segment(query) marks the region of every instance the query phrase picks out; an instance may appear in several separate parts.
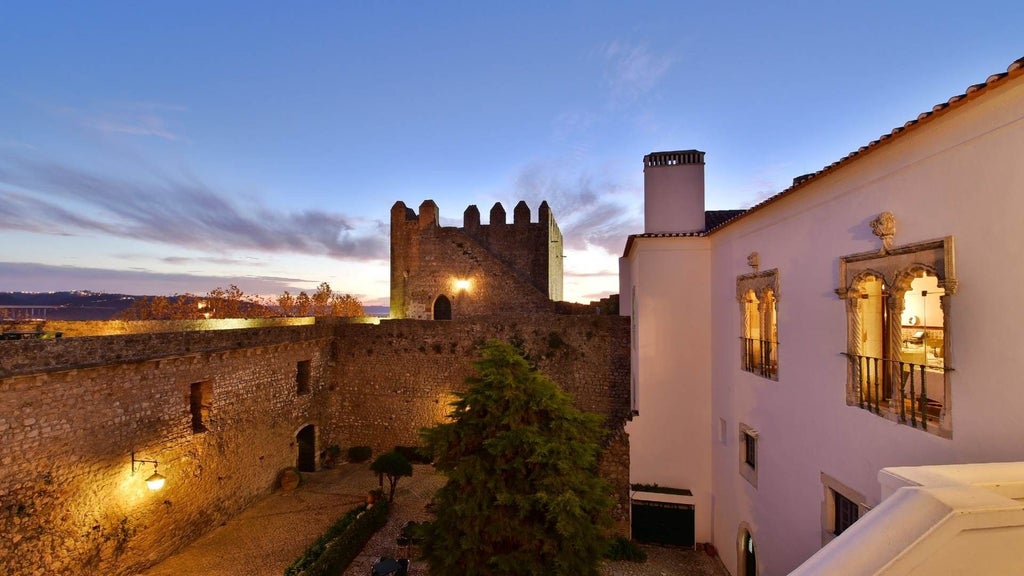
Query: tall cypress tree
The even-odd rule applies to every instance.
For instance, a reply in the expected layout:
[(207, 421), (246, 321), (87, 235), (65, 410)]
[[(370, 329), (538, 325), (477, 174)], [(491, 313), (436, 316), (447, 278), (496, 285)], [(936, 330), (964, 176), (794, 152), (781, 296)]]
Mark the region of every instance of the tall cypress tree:
[(534, 370), (513, 346), (493, 340), (485, 345), (481, 360), (475, 364), (478, 376), (468, 380), (469, 390), (457, 397), (448, 421), (423, 432), (423, 438), (435, 455), (434, 466), (449, 478), (435, 497), (437, 519), (425, 527), (423, 550), (433, 576), (529, 576), (536, 575), (595, 576), (607, 544), (611, 504), (610, 489), (597, 473), (602, 432), (599, 416), (579, 411), (555, 383)]

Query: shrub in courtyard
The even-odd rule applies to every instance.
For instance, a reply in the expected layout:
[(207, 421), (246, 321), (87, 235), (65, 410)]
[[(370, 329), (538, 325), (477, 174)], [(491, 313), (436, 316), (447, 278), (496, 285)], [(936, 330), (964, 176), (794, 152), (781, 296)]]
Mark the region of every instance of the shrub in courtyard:
[(413, 472), (412, 464), (400, 453), (393, 451), (379, 456), (370, 466), (371, 470), (377, 473), (380, 478), (382, 476), (387, 478), (389, 485), (389, 493), (388, 500), (393, 501), (397, 484), (401, 477), (406, 476), (412, 476)]
[(646, 561), (648, 555), (636, 543), (629, 539), (619, 536), (612, 540), (605, 554), (605, 558), (612, 560), (623, 560), (641, 563)]
[(609, 543), (605, 535), (610, 525), (610, 489), (598, 474), (599, 441), (603, 434), (597, 416), (579, 411), (557, 385), (533, 369), (513, 346), (492, 340), (482, 350), (482, 359), (476, 363), (477, 377), (468, 379), (469, 389), (455, 400), (449, 421), (422, 432), (435, 457), (434, 466), (449, 478), (435, 497), (436, 519), (422, 528), (424, 540), (422, 550), (433, 576), (460, 576), (471, 574), (503, 576), (543, 574), (557, 576), (595, 576)]
[(354, 446), (347, 449), (347, 458), (349, 462), (356, 463), (360, 463), (368, 461), (372, 455), (372, 448), (369, 446)]
[(341, 454), (341, 448), (336, 444), (330, 445), (321, 452), (321, 466), (328, 469), (335, 467)]

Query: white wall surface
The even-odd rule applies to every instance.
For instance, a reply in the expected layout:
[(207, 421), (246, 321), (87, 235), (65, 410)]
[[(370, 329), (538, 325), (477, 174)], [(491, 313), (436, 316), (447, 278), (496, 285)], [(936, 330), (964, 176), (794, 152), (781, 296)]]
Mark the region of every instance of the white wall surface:
[[(1024, 459), (1024, 398), (1017, 375), (1024, 334), (1024, 309), (1015, 303), (1024, 281), (1024, 82), (1018, 80), (945, 115), (739, 220), (710, 236), (712, 426), (726, 420), (727, 442), (711, 441), (715, 495), (714, 539), (728, 568), (736, 573), (735, 541), (741, 521), (749, 523), (757, 548), (759, 574), (785, 574), (812, 555), (822, 544), (822, 471), (864, 495), (870, 507), (881, 499), (875, 476), (883, 467)], [(953, 435), (951, 440), (889, 421), (845, 402), (846, 302), (837, 298), (839, 257), (881, 247), (868, 225), (881, 211), (892, 211), (897, 221), (895, 245), (953, 236), (959, 289), (946, 322), (952, 385)], [(736, 277), (749, 272), (746, 255), (759, 252), (761, 269), (779, 269), (778, 316), (779, 381), (770, 381), (739, 370), (740, 317), (735, 295)], [(757, 488), (739, 476), (737, 430), (741, 422), (760, 432)], [(640, 371), (672, 372), (647, 365), (675, 361), (657, 354), (640, 354)], [(671, 337), (690, 339), (694, 335), (679, 328)], [(699, 282), (693, 269), (687, 271), (688, 286)], [(674, 404), (688, 406), (687, 396), (679, 395)], [(658, 280), (679, 281), (660, 274)]]
[(711, 347), (710, 287), (708, 283), (709, 245), (707, 238), (690, 238), (637, 238), (629, 259), (631, 277), (637, 288), (637, 318), (639, 329), (634, 345), (633, 359), (634, 375), (638, 380), (639, 396), (636, 400), (639, 413), (627, 426), (631, 444), (630, 467), (631, 482), (657, 484), (661, 486), (692, 490), (695, 507), (695, 535), (698, 542), (711, 541), (711, 468), (709, 446), (711, 439), (710, 409), (711, 393), (710, 385)]

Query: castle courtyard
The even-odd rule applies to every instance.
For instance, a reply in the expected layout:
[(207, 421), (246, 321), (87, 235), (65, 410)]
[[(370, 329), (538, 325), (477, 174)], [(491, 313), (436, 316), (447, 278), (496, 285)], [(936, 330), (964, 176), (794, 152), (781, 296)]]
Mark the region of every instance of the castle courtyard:
[[(346, 464), (337, 468), (304, 475), (303, 485), (290, 492), (277, 491), (256, 502), (243, 512), (154, 567), (144, 572), (144, 576), (178, 576), (215, 574), (226, 576), (280, 575), (289, 564), (339, 516), (364, 500), (368, 490), (376, 486), (376, 477), (365, 464)], [(444, 482), (444, 478), (427, 465), (415, 465), (413, 477), (402, 479), (398, 486), (394, 504), (388, 524), (373, 537), (364, 550), (349, 567), (343, 576), (367, 576), (373, 563), (379, 556), (402, 556), (406, 549), (395, 544), (400, 528), (408, 520), (427, 520), (425, 506), (431, 496)], [(602, 576), (723, 576), (728, 574), (717, 559), (695, 551), (646, 546), (648, 561), (642, 564), (627, 562), (604, 562)], [(414, 560), (410, 576), (428, 575), (425, 564)]]

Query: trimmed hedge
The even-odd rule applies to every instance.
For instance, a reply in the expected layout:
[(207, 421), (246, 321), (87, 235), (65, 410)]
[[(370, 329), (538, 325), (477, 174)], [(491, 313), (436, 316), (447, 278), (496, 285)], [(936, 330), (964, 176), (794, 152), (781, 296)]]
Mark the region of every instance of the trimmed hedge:
[(433, 456), (427, 447), (413, 446), (402, 446), (396, 445), (393, 450), (405, 457), (410, 463), (419, 464), (433, 464)]
[(370, 459), (372, 455), (372, 448), (369, 446), (355, 446), (348, 448), (347, 453), (348, 461), (352, 463), (361, 463)]
[(368, 509), (365, 503), (350, 510), (336, 522), (284, 571), (284, 576), (327, 576), (342, 573), (361, 551), (374, 533), (386, 524), (389, 510), (389, 502), (379, 501)]

